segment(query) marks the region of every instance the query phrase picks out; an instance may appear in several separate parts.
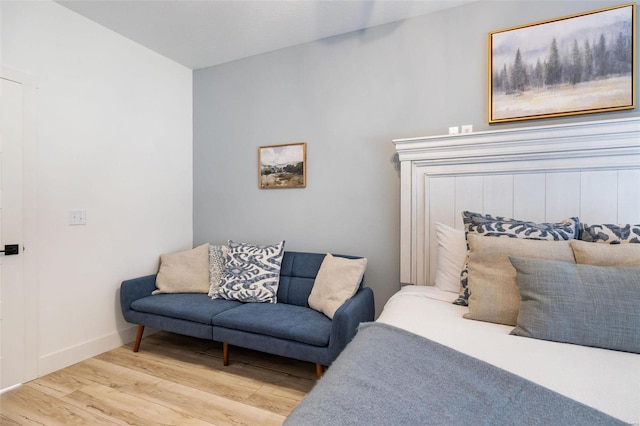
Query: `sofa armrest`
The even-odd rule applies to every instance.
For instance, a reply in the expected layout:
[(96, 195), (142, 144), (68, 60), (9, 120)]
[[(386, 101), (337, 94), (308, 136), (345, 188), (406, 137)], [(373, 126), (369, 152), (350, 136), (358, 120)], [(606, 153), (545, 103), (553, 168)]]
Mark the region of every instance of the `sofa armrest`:
[(344, 348), (352, 339), (355, 335), (358, 327), (361, 322), (369, 322), (374, 320), (375, 312), (375, 306), (373, 292), (370, 288), (365, 287), (358, 290), (354, 296), (346, 301), (334, 314), (328, 349), (332, 359), (335, 359)]
[(156, 274), (124, 281), (121, 283), (120, 290), (120, 300), (122, 312), (125, 320), (129, 321), (129, 313), (131, 310), (130, 306), (134, 301), (151, 295), (156, 288)]

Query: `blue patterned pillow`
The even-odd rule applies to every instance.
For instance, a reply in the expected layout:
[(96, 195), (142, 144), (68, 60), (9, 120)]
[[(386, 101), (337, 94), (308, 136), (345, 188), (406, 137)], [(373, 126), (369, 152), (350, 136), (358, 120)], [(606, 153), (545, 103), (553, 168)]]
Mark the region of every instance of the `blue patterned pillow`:
[(257, 302), (276, 303), (282, 257), (284, 250), (284, 241), (274, 245), (265, 245), (261, 246), (229, 241), (229, 250), (224, 273), (221, 280), (217, 298), (229, 300), (237, 300), (243, 302)]
[(610, 244), (631, 243), (640, 243), (640, 224), (632, 225), (634, 224), (598, 224), (592, 225), (584, 224), (580, 224), (580, 240), (584, 241)]
[[(498, 216), (486, 215), (474, 212), (464, 211), (462, 213), (465, 230), (465, 235), (471, 233), (494, 237), (503, 237), (542, 240), (568, 240), (577, 238), (579, 229), (579, 220), (576, 216), (557, 223), (536, 223)], [(467, 278), (468, 274), (469, 248), (467, 243), (467, 260), (461, 272), (461, 288), (459, 296), (453, 303), (457, 305), (468, 306), (469, 293)]]

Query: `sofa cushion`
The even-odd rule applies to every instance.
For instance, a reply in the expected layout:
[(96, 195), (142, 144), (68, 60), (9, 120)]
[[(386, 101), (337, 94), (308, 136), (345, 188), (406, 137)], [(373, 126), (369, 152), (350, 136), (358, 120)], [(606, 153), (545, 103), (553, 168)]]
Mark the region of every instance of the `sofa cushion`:
[(274, 304), (256, 303), (248, 303), (231, 310), (223, 312), (213, 318), (213, 325), (233, 329), (275, 337), (323, 347), (328, 345), (332, 322), (324, 315), (309, 308), (281, 303)]
[[(301, 306), (308, 307), (308, 299), (314, 285), (315, 279), (326, 255), (321, 253), (288, 252), (284, 252), (280, 274), (280, 278), (277, 296), (277, 303), (283, 303)], [(343, 258), (351, 259), (355, 259), (358, 257), (343, 255), (333, 255)], [(361, 280), (359, 288), (363, 286)]]
[(216, 299), (212, 300), (207, 294), (181, 293), (177, 294), (162, 294), (144, 297), (131, 303), (131, 309), (136, 311), (192, 321), (209, 325), (212, 323), (212, 317), (220, 313), (241, 305), (241, 302)]
[(281, 275), (278, 290), (278, 299), (277, 303), (282, 303), (295, 305), (304, 307), (308, 307), (308, 298), (314, 284), (314, 278), (297, 277), (285, 276)]
[(316, 276), (326, 254), (312, 253), (290, 252), (284, 252), (280, 274), (280, 279), (277, 296), (277, 303), (284, 303), (307, 307), (308, 305), (307, 301), (312, 289), (314, 282)]

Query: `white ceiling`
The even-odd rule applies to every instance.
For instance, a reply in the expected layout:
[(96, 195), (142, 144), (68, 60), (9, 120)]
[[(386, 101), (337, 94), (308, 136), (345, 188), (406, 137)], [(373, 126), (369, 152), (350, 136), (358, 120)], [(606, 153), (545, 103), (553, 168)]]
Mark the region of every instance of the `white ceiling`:
[(434, 12), (441, 9), (458, 6), (475, 0), (198, 0), (55, 0), (60, 4), (156, 52), (192, 69), (207, 67), (262, 53), (311, 41)]

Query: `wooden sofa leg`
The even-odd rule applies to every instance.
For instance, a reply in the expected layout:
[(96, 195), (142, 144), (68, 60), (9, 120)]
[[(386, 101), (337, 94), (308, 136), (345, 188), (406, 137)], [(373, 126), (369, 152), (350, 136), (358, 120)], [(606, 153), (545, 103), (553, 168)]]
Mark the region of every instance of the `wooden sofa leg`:
[(138, 352), (140, 347), (141, 340), (143, 335), (144, 328), (146, 328), (142, 325), (139, 325), (138, 328), (136, 338), (134, 343), (133, 352)]
[(324, 368), (322, 364), (316, 363), (316, 375), (319, 380), (322, 377), (324, 373)]
[(228, 343), (224, 342), (223, 343), (223, 364), (224, 366), (228, 366), (229, 362), (229, 347)]

